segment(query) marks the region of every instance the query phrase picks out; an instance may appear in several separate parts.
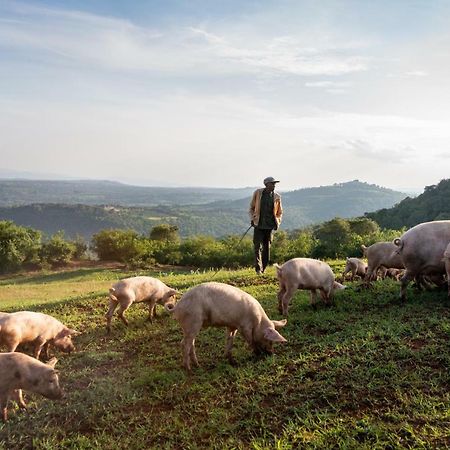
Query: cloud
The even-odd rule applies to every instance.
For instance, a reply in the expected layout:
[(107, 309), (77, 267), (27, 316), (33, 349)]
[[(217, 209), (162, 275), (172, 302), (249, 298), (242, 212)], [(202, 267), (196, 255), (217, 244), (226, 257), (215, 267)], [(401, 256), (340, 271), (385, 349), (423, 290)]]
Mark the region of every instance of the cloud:
[(6, 19), (0, 22), (0, 46), (7, 49), (29, 50), (35, 52), (35, 57), (46, 58), (61, 64), (72, 62), (97, 66), (112, 70), (149, 71), (178, 74), (195, 73), (200, 74), (262, 74), (267, 73), (293, 75), (338, 75), (364, 71), (368, 69), (368, 58), (359, 54), (360, 49), (352, 46), (347, 42), (340, 45), (313, 47), (307, 45), (296, 35), (266, 37), (259, 31), (243, 29), (236, 31), (230, 27), (220, 34), (200, 26), (181, 26), (161, 29), (152, 29), (138, 26), (127, 20), (101, 16), (77, 11), (60, 10), (20, 4), (6, 3)]
[(407, 146), (400, 148), (375, 147), (374, 145), (366, 141), (358, 139), (353, 140), (347, 140), (342, 147), (354, 157), (392, 163), (401, 163), (414, 158), (416, 151), (414, 148)]

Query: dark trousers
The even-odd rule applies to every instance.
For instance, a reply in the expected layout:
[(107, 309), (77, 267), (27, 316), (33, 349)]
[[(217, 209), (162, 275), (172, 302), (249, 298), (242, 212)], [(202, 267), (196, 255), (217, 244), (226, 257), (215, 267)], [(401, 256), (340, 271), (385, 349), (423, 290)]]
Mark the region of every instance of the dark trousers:
[(272, 240), (272, 229), (260, 229), (255, 226), (254, 231), (253, 240), (255, 256), (255, 268), (256, 272), (263, 272), (267, 266), (269, 262), (270, 256), (270, 248)]

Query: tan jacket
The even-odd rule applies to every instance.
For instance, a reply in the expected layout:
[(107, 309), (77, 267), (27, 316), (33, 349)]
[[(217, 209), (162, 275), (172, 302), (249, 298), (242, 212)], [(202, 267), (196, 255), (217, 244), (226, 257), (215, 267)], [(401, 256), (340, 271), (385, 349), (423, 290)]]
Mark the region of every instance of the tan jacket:
[[(256, 190), (253, 195), (250, 205), (249, 212), (250, 219), (256, 227), (258, 225), (260, 213), (261, 195), (265, 188), (261, 188)], [(274, 208), (273, 212), (276, 222), (278, 228), (281, 223), (283, 211), (281, 201), (281, 197), (278, 193), (274, 192)]]

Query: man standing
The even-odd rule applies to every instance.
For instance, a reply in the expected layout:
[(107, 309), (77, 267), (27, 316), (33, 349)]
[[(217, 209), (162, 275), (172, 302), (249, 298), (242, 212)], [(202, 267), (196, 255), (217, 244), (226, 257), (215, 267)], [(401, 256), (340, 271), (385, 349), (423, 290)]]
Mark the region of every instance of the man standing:
[(255, 255), (255, 269), (257, 274), (263, 273), (269, 262), (270, 254), (270, 247), (272, 240), (272, 236), (273, 230), (277, 230), (281, 222), (282, 214), (281, 196), (275, 192), (275, 184), (279, 182), (272, 177), (268, 177), (263, 180), (265, 188), (257, 189), (254, 193), (250, 205), (249, 213), (251, 221), (251, 224), (254, 228), (254, 234), (253, 239)]

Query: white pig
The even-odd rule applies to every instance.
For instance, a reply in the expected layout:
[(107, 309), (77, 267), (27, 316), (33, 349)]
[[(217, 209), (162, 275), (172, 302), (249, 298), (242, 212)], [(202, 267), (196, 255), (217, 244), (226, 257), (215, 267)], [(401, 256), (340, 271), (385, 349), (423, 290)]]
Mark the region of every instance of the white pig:
[(188, 290), (176, 305), (168, 304), (164, 307), (173, 313), (174, 318), (178, 321), (183, 331), (184, 337), (182, 341), (183, 365), (187, 371), (191, 371), (191, 361), (195, 366), (199, 366), (195, 351), (195, 339), (202, 328), (211, 327), (227, 327), (227, 338), (225, 354), (231, 363), (235, 363), (231, 353), (235, 335), (239, 330), (246, 341), (256, 354), (272, 352), (274, 342), (286, 342), (286, 339), (275, 329), (282, 327), (286, 324), (286, 320), (280, 321), (273, 321), (269, 319), (259, 302), (249, 294), (233, 286), (215, 282), (208, 282), (196, 286)]
[(161, 281), (155, 278), (146, 276), (140, 276), (136, 277), (132, 277), (121, 280), (113, 285), (109, 291), (109, 295), (110, 303), (108, 312), (106, 313), (107, 325), (106, 327), (108, 334), (111, 330), (111, 321), (115, 310), (120, 304), (118, 315), (126, 326), (128, 322), (124, 315), (125, 311), (135, 302), (144, 302), (148, 304), (149, 308), (149, 321), (152, 322), (153, 317), (156, 316), (156, 304), (163, 306), (170, 301), (175, 301), (177, 292), (176, 290), (170, 288)]
[(34, 343), (34, 357), (38, 360), (42, 350), (46, 358), (48, 358), (48, 346), (52, 345), (62, 351), (69, 353), (75, 349), (71, 337), (81, 333), (67, 327), (59, 321), (51, 316), (41, 313), (26, 311), (11, 313), (3, 313), (0, 317), (0, 344), (6, 345), (8, 352), (14, 352), (19, 345), (25, 343)]
[(339, 289), (343, 289), (346, 287), (335, 281), (334, 273), (328, 264), (322, 261), (308, 258), (294, 258), (284, 263), (281, 267), (277, 264), (273, 264), (276, 268), (280, 287), (278, 294), (278, 306), (279, 312), (286, 316), (288, 315), (288, 308), (290, 301), (297, 289), (310, 290), (311, 305), (315, 306), (317, 299), (317, 290), (319, 290), (322, 298), (326, 304), (331, 304), (334, 290)]
[(353, 281), (356, 275), (361, 276), (359, 277), (364, 278), (367, 268), (367, 264), (363, 261), (357, 258), (346, 258), (346, 265), (343, 274), (344, 281), (347, 274), (347, 273), (351, 272), (351, 281)]
[(414, 279), (420, 279), (420, 277), (431, 277), (431, 280), (442, 278), (446, 271), (444, 255), (450, 241), (450, 220), (427, 222), (416, 225), (404, 233), (401, 237), (394, 240), (394, 244), (398, 248), (397, 252), (403, 263), (406, 271), (401, 280), (401, 287), (400, 298), (406, 301), (406, 291), (408, 283)]
[(60, 387), (57, 372), (53, 369), (57, 361), (55, 357), (46, 364), (45, 364), (27, 355), (20, 353), (0, 353), (0, 407), (2, 411), (2, 417), (3, 421), (7, 422), (7, 404), (10, 399), (17, 401), (20, 407), (27, 408), (22, 396), (22, 389), (37, 393), (51, 399), (60, 399), (63, 393)]

